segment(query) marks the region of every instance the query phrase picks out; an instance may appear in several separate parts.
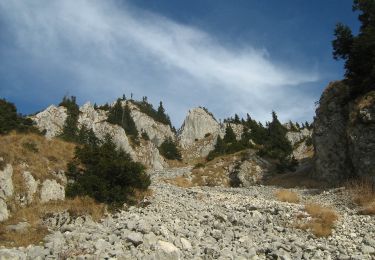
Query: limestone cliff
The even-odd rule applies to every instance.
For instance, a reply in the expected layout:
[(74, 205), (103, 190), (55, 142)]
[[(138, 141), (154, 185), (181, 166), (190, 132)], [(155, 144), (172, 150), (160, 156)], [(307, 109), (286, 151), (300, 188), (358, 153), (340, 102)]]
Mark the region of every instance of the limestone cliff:
[[(148, 167), (159, 169), (166, 166), (166, 162), (159, 153), (156, 145), (163, 141), (165, 137), (173, 134), (169, 126), (157, 123), (146, 115), (142, 113), (134, 106), (132, 108), (132, 114), (137, 127), (140, 130), (146, 131), (151, 139), (156, 144), (143, 144), (142, 147), (132, 147), (128, 138), (123, 128), (117, 125), (111, 124), (106, 121), (107, 117), (107, 112), (99, 109), (95, 109), (90, 103), (87, 103), (80, 108), (80, 112), (78, 120), (78, 129), (83, 126), (93, 130), (95, 134), (99, 139), (103, 139), (106, 134), (110, 134), (118, 147), (129, 153), (134, 160), (142, 162)], [(62, 107), (51, 106), (31, 118), (36, 124), (38, 128), (46, 133), (46, 137), (51, 138), (59, 135), (62, 131), (63, 126), (67, 116), (66, 108)]]
[(314, 128), (313, 141), (315, 148), (315, 169), (317, 177), (323, 179), (335, 182), (346, 179), (351, 176), (371, 177), (375, 176), (375, 136), (375, 91), (369, 92), (353, 100), (350, 99), (349, 87), (342, 81), (331, 83), (325, 90), (322, 95), (319, 102), (314, 123)]

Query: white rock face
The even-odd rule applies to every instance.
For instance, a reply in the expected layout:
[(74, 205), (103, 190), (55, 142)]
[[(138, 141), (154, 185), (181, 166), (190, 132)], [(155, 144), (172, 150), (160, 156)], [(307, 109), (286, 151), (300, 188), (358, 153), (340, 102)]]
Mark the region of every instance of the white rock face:
[(7, 164), (4, 168), (4, 169), (0, 171), (0, 222), (8, 219), (9, 215), (9, 211), (8, 211), (6, 202), (7, 198), (11, 197), (12, 196), (14, 191), (12, 179), (13, 171), (11, 164)]
[(215, 137), (214, 139), (215, 141), (217, 136), (220, 132), (220, 126), (218, 122), (209, 114), (205, 110), (201, 108), (195, 108), (190, 110), (179, 132), (179, 140), (181, 147), (186, 148), (193, 145), (195, 141), (205, 138), (205, 135), (210, 134)]
[(4, 200), (0, 199), (0, 222), (7, 220), (9, 217), (9, 213), (7, 207), (7, 205)]
[(242, 136), (244, 128), (242, 124), (229, 123), (225, 123), (220, 125), (220, 135), (222, 139), (225, 135), (225, 132), (226, 128), (228, 125), (232, 128), (234, 133), (235, 133), (237, 141), (238, 140), (240, 140)]
[(4, 168), (4, 169), (0, 171), (0, 199), (6, 199), (13, 195), (13, 191), (14, 191), (12, 179), (13, 172), (13, 168), (11, 164), (7, 164)]
[(156, 121), (147, 115), (141, 112), (138, 107), (128, 100), (127, 103), (131, 111), (131, 115), (135, 123), (137, 129), (139, 133), (146, 132), (150, 139), (152, 143), (156, 145), (156, 146), (160, 146), (166, 138), (170, 137), (173, 140), (175, 140), (175, 135), (172, 131), (169, 125), (166, 125)]
[(152, 142), (148, 141), (141, 141), (141, 145), (135, 150), (136, 156), (138, 161), (151, 168), (152, 169), (157, 170), (161, 170), (168, 166), (167, 162), (165, 160), (160, 154), (158, 149)]
[(37, 128), (41, 131), (46, 130), (46, 137), (49, 138), (55, 137), (61, 133), (63, 126), (67, 117), (67, 115), (66, 108), (61, 106), (57, 107), (53, 105), (51, 105), (45, 110), (39, 113), (32, 117), (31, 118), (36, 124)]
[(87, 127), (88, 129), (92, 129), (97, 137), (102, 140), (105, 138), (106, 134), (110, 134), (114, 142), (117, 146), (125, 151), (130, 154), (133, 159), (135, 159), (135, 155), (134, 151), (130, 145), (129, 141), (123, 128), (117, 125), (109, 124), (111, 123), (106, 122), (107, 117), (105, 111), (95, 110), (93, 106), (89, 103), (87, 103), (80, 108), (80, 115), (78, 121), (78, 126), (79, 128), (83, 125)]
[(299, 142), (305, 138), (313, 136), (312, 135), (312, 130), (309, 130), (306, 128), (303, 129), (297, 132), (291, 131), (287, 132), (286, 136), (289, 141), (291, 142), (292, 146)]
[(23, 172), (23, 178), (25, 182), (26, 190), (26, 202), (27, 204), (31, 204), (33, 202), (34, 196), (37, 190), (39, 185), (39, 181), (36, 181), (30, 172)]
[(56, 180), (45, 180), (42, 185), (42, 187), (40, 191), (41, 194), (40, 195), (41, 202), (44, 203), (53, 200), (64, 200), (65, 198), (65, 190), (63, 186), (56, 182)]

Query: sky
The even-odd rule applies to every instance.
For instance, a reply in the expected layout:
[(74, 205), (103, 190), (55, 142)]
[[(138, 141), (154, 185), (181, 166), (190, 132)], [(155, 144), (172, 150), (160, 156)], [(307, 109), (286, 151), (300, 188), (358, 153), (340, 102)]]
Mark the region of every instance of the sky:
[(315, 102), (319, 100), (320, 94), (330, 81), (342, 79), (344, 74), (343, 63), (333, 60), (331, 44), (335, 23), (342, 22), (350, 26), (355, 33), (358, 29), (357, 14), (352, 12), (352, 0), (316, 0), (312, 1), (290, 0), (238, 0), (234, 1), (218, 0), (192, 0), (186, 1), (164, 0), (32, 0), (0, 0), (0, 97), (15, 103), (20, 113), (28, 114), (43, 110), (51, 104), (58, 104), (64, 95), (75, 95), (80, 105), (88, 101), (99, 104), (111, 102), (124, 94), (129, 98), (132, 93), (135, 100), (146, 96), (156, 109), (161, 100), (175, 127), (180, 127), (189, 109), (199, 106), (207, 107), (217, 118), (226, 118), (236, 113), (243, 117), (248, 113), (254, 118), (263, 122), (271, 119), (271, 110), (276, 111), (281, 121), (312, 121), (315, 111)]

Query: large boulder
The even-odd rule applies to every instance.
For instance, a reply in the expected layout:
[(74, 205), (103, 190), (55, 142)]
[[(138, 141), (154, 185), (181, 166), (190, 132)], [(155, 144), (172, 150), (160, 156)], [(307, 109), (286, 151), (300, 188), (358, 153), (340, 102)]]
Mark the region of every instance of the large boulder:
[(14, 189), (12, 180), (13, 170), (11, 164), (7, 164), (1, 171), (0, 169), (0, 222), (8, 219), (9, 215), (9, 213), (6, 202), (8, 198), (9, 198), (13, 195)]
[(39, 185), (39, 181), (36, 181), (32, 174), (29, 172), (25, 171), (24, 173), (23, 171), (23, 177), (25, 185), (26, 191), (26, 204), (30, 204), (33, 202), (35, 193), (36, 193)]
[(375, 158), (375, 91), (370, 92), (358, 97), (353, 101), (350, 95), (349, 87), (342, 82), (333, 82), (326, 88), (321, 97), (319, 102), (314, 123), (314, 128), (313, 141), (315, 148), (315, 173), (318, 178), (334, 182), (338, 182), (352, 176), (375, 177), (375, 161), (372, 159)]
[(53, 200), (64, 200), (65, 198), (65, 187), (60, 184), (55, 181), (57, 180), (48, 180), (50, 179), (43, 181), (42, 186), (40, 192), (40, 198), (42, 203), (44, 203)]
[(142, 140), (139, 145), (135, 150), (136, 156), (138, 161), (151, 168), (152, 169), (157, 170), (161, 170), (168, 166), (167, 162), (165, 160), (160, 154), (158, 148), (151, 142)]

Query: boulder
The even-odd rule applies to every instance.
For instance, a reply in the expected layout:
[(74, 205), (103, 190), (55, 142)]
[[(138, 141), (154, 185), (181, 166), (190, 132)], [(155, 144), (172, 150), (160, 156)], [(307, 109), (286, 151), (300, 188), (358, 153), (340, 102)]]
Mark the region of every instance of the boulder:
[(158, 259), (175, 260), (180, 259), (180, 251), (176, 246), (171, 243), (159, 240), (157, 243), (157, 253)]
[(31, 204), (32, 203), (34, 198), (34, 194), (35, 194), (39, 185), (39, 181), (36, 181), (32, 175), (31, 173), (26, 171), (27, 172), (23, 172), (23, 178), (25, 183), (26, 189), (26, 202), (27, 204)]
[(9, 212), (7, 208), (7, 205), (3, 199), (0, 199), (0, 222), (1, 222), (8, 219), (9, 217)]
[(56, 180), (45, 180), (42, 184), (42, 186), (40, 192), (40, 198), (42, 203), (44, 203), (53, 200), (64, 200), (65, 198), (65, 187), (56, 182)]
[(2, 199), (4, 200), (12, 196), (14, 191), (12, 178), (13, 172), (13, 168), (11, 164), (7, 164), (1, 171), (0, 169), (0, 199)]
[(158, 148), (152, 142), (148, 141), (141, 140), (140, 145), (141, 146), (136, 147), (135, 151), (137, 160), (138, 161), (142, 163), (148, 167), (155, 170), (161, 170), (168, 166), (168, 164), (165, 160), (160, 154)]

